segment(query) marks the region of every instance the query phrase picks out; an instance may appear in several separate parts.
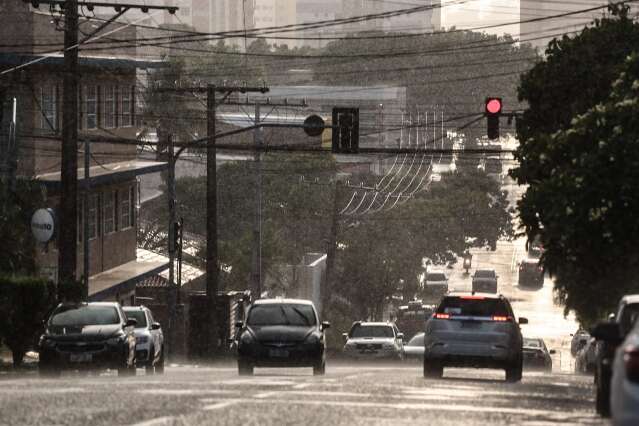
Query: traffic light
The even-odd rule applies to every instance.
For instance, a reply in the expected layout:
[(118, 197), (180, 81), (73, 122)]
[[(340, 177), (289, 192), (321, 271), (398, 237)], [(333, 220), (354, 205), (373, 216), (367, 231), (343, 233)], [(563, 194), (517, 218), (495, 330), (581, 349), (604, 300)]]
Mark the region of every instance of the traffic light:
[(357, 153), (359, 142), (359, 108), (345, 108), (335, 107), (332, 111), (332, 123), (333, 127), (332, 136), (332, 153)]
[(502, 110), (502, 99), (495, 97), (487, 97), (485, 103), (485, 115), (487, 119), (487, 135), (488, 139), (494, 140), (499, 138), (499, 121)]

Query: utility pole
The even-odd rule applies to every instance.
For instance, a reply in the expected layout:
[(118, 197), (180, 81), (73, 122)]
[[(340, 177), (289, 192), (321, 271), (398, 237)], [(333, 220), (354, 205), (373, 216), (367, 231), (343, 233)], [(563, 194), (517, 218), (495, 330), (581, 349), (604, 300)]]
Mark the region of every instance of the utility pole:
[(88, 301), (89, 278), (90, 274), (90, 256), (89, 233), (89, 222), (90, 200), (91, 185), (90, 180), (90, 143), (87, 139), (84, 143), (84, 179), (85, 185), (84, 189), (83, 206), (84, 215), (83, 226), (83, 276), (83, 293), (82, 298), (84, 301)]
[(323, 289), (322, 306), (321, 310), (323, 315), (330, 299), (330, 296), (333, 291), (333, 280), (337, 241), (337, 237), (339, 222), (339, 186), (340, 184), (336, 178), (334, 185), (334, 196), (333, 200), (331, 224), (327, 246), (326, 270), (325, 275), (325, 288)]
[(216, 167), (217, 163), (216, 152), (216, 85), (207, 85), (207, 131), (208, 141), (206, 151), (207, 159), (206, 163), (207, 177), (206, 193), (207, 197), (207, 215), (206, 228), (207, 232), (206, 243), (206, 291), (210, 330), (208, 337), (208, 352), (212, 355), (217, 352), (219, 334), (218, 330), (217, 305), (218, 280), (219, 274), (217, 244), (217, 184)]
[(175, 353), (174, 349), (176, 322), (176, 290), (179, 291), (176, 286), (175, 281), (175, 250), (177, 242), (175, 238), (175, 225), (176, 215), (175, 208), (176, 204), (175, 195), (175, 157), (172, 134), (167, 133), (167, 146), (168, 170), (167, 188), (168, 192), (169, 224), (168, 252), (169, 254), (169, 284), (168, 305), (169, 311), (168, 344), (168, 354), (170, 358)]
[[(60, 193), (60, 226), (58, 266), (59, 278), (62, 283), (76, 280), (77, 252), (77, 198), (78, 108), (78, 49), (72, 47), (78, 45), (78, 0), (65, 0), (64, 52), (64, 60), (62, 130), (61, 168), (61, 186), (64, 190)], [(85, 222), (89, 221), (87, 216)]]
[[(254, 155), (255, 177), (255, 213), (253, 231), (253, 258), (251, 286), (251, 291), (255, 294), (257, 299), (261, 297), (262, 291), (261, 239), (262, 207), (262, 176), (261, 153), (259, 149), (263, 143), (263, 133), (261, 127), (255, 127), (254, 135), (254, 142), (257, 149)], [(255, 104), (255, 110), (254, 125), (259, 126), (260, 122), (260, 104), (259, 101)]]

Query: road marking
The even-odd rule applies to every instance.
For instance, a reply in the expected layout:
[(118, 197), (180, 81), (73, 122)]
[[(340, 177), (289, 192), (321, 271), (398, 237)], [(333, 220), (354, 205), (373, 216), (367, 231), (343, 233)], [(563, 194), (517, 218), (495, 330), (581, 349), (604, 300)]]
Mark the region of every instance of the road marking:
[(176, 395), (174, 396), (183, 395), (214, 395), (219, 394), (223, 395), (228, 394), (238, 394), (241, 392), (237, 390), (223, 389), (203, 389), (200, 388), (196, 389), (144, 389), (136, 391), (141, 394), (158, 395)]
[(164, 425), (172, 423), (175, 418), (171, 416), (163, 416), (165, 417), (161, 417), (141, 422), (132, 424), (131, 426), (157, 426)]
[(242, 400), (238, 400), (232, 399), (233, 400), (228, 400), (219, 402), (217, 403), (204, 406), (202, 409), (208, 411), (216, 410), (224, 408), (231, 406), (240, 402), (242, 402)]

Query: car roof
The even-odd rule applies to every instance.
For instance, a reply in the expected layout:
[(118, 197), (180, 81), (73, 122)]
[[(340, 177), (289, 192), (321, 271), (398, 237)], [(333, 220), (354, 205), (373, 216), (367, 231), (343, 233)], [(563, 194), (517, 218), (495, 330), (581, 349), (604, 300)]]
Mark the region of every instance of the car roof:
[(81, 302), (79, 303), (60, 303), (59, 307), (60, 306), (84, 306), (82, 305), (91, 306), (109, 306), (116, 307), (120, 304), (117, 302)]
[(130, 311), (141, 310), (143, 311), (148, 309), (148, 308), (142, 305), (138, 306), (123, 306), (123, 310), (126, 311)]
[(495, 272), (495, 269), (491, 268), (479, 268), (481, 269), (476, 269), (475, 273), (476, 272), (484, 271), (487, 272)]
[(481, 297), (487, 299), (504, 299), (504, 296), (500, 294), (491, 293), (475, 292), (450, 292), (452, 293), (448, 293), (445, 297), (458, 297), (471, 296)]
[(526, 258), (521, 261), (523, 263), (539, 263), (539, 259), (537, 258)]
[(355, 324), (366, 326), (391, 326), (392, 328), (393, 324), (390, 322), (363, 322), (359, 321), (354, 323)]
[(255, 305), (278, 304), (296, 304), (309, 305), (313, 305), (312, 301), (304, 299), (280, 298), (270, 298), (268, 299), (259, 299), (252, 303)]
[(629, 295), (626, 295), (622, 297), (621, 301), (622, 303), (631, 304), (639, 303), (639, 294), (633, 294)]

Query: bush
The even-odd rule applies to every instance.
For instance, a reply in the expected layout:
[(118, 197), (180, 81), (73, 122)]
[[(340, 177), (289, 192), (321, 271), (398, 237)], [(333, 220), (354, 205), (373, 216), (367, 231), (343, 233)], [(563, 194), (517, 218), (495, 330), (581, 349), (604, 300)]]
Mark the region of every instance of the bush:
[(56, 303), (56, 292), (55, 285), (42, 278), (32, 277), (0, 276), (0, 312), (2, 316), (0, 323), (0, 338), (12, 352), (14, 366), (19, 366), (26, 352), (35, 345), (37, 338), (43, 327), (43, 322)]

